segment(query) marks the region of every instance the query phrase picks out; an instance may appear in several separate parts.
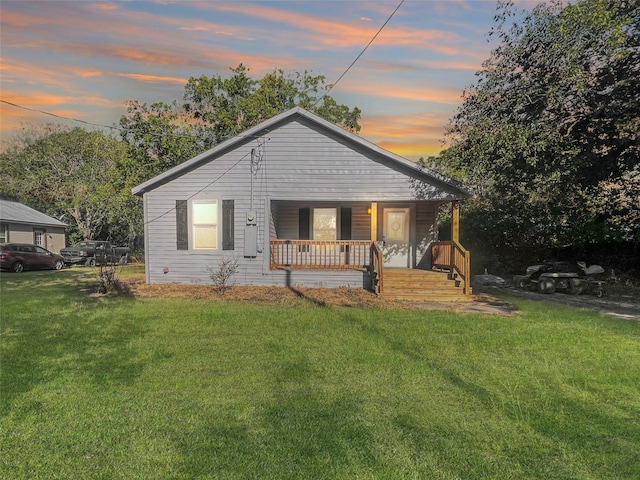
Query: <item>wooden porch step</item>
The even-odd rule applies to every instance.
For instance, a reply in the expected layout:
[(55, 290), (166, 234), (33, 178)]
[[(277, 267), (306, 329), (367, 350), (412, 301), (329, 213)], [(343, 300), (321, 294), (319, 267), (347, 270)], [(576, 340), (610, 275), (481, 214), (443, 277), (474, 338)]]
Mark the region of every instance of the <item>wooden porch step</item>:
[(382, 295), (385, 298), (411, 301), (434, 302), (461, 302), (472, 301), (472, 297), (464, 294), (463, 290), (426, 290), (418, 292), (414, 291), (386, 291), (386, 288)]
[(384, 270), (384, 289), (382, 295), (386, 298), (420, 302), (463, 302), (472, 300), (471, 295), (465, 295), (464, 290), (459, 281), (449, 278), (448, 273), (443, 272), (413, 269), (389, 268)]
[(458, 286), (460, 282), (448, 279), (446, 275), (441, 279), (390, 279), (386, 276), (384, 277), (385, 287), (404, 288), (412, 288), (416, 289), (423, 288), (431, 288), (444, 287), (449, 288), (453, 286)]
[(420, 294), (416, 293), (385, 293), (381, 294), (381, 297), (392, 300), (400, 300), (412, 302), (421, 302), (428, 303), (426, 302), (449, 303), (464, 303), (473, 301), (473, 297), (470, 295), (465, 295), (462, 293), (457, 294), (455, 293), (443, 293), (439, 294), (425, 292)]

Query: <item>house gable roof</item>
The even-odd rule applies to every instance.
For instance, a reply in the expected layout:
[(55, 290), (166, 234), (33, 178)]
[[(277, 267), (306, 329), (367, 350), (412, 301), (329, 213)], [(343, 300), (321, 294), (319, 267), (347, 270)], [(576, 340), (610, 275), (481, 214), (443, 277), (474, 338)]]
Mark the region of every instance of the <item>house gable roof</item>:
[(326, 120), (319, 116), (300, 107), (295, 107), (276, 116), (192, 158), (133, 188), (132, 193), (136, 195), (141, 195), (203, 164), (214, 160), (218, 157), (240, 146), (251, 139), (262, 136), (292, 121), (297, 121), (320, 131), (336, 140), (344, 143), (354, 150), (362, 153), (373, 160), (401, 172), (411, 178), (431, 184), (438, 185), (454, 193), (456, 197), (463, 198), (470, 196), (468, 189), (458, 182), (437, 173), (428, 170), (405, 158), (388, 151)]
[(66, 227), (67, 224), (25, 205), (20, 203), (0, 199), (0, 221), (7, 222), (43, 226)]

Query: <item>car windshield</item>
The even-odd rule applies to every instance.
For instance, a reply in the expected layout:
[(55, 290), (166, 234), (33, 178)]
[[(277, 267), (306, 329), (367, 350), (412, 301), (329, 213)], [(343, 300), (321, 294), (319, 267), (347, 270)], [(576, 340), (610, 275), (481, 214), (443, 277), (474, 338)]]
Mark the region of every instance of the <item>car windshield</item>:
[(83, 247), (93, 247), (97, 244), (94, 242), (88, 242), (84, 241), (77, 244), (79, 245), (76, 246)]

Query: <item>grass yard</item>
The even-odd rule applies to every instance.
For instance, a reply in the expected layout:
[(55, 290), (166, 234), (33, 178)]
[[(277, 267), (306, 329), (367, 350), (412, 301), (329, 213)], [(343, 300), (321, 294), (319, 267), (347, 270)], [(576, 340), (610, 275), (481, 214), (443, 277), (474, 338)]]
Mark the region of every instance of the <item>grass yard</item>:
[(640, 324), (599, 314), (513, 299), (521, 313), (514, 317), (427, 311), (326, 307), (302, 300), (290, 305), (224, 302), (172, 298), (92, 297), (95, 279), (89, 268), (0, 275), (1, 326), (0, 479), (624, 479), (640, 479)]

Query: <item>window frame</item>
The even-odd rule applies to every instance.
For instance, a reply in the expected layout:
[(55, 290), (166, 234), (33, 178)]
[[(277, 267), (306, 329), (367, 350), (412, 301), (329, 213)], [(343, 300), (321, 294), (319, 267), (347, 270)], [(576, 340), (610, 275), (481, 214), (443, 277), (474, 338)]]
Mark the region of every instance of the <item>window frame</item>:
[(2, 222), (1, 224), (0, 222), (0, 243), (7, 243), (10, 241), (9, 236), (9, 224), (7, 223)]
[[(189, 229), (191, 240), (190, 248), (194, 251), (207, 251), (220, 250), (220, 228), (221, 202), (216, 198), (196, 198), (190, 200), (189, 207)], [(196, 223), (195, 219), (196, 215), (196, 205), (215, 205), (215, 223)], [(215, 246), (197, 247), (196, 245), (198, 240), (197, 227), (203, 228), (212, 227), (215, 237)]]
[[(312, 231), (312, 236), (314, 241), (336, 241), (340, 235), (339, 228), (340, 217), (339, 216), (339, 209), (336, 207), (313, 207), (311, 217)], [(333, 229), (316, 229), (316, 212), (325, 210), (323, 211), (327, 211), (331, 210), (333, 213), (333, 218), (335, 223)], [(329, 232), (333, 231), (334, 234), (332, 239), (317, 239), (317, 232)]]
[(47, 245), (46, 233), (46, 229), (38, 228), (34, 229), (33, 230), (33, 244), (42, 247), (46, 249)]

